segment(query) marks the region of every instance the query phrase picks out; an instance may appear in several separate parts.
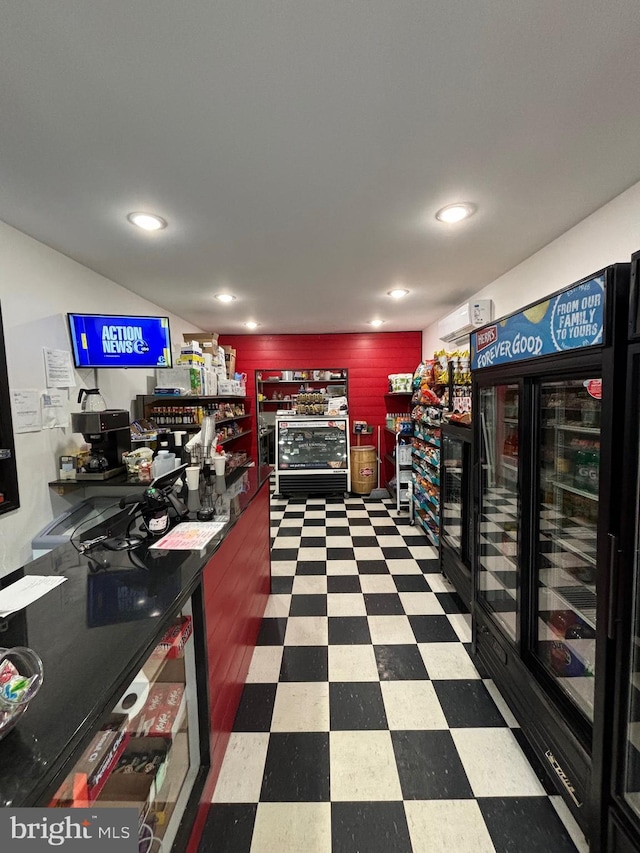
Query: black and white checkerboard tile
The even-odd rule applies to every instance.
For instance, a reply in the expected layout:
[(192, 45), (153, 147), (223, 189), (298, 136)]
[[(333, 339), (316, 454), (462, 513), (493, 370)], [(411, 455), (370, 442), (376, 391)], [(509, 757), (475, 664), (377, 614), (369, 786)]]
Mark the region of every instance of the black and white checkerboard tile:
[(439, 572), (436, 551), (390, 502), (318, 498), (283, 500), (272, 499), (273, 586), (199, 853), (444, 853), (479, 853), (587, 851), (586, 845), (565, 806), (525, 757), (521, 732), (493, 684), (476, 669), (470, 655), (470, 617), (455, 592)]

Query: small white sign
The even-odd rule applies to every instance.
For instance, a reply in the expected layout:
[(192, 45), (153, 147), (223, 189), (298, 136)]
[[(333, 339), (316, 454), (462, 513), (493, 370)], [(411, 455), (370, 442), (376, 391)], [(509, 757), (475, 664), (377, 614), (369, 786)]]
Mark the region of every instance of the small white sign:
[(67, 388), (76, 386), (75, 375), (70, 352), (65, 350), (58, 350), (43, 348), (45, 364), (46, 384), (48, 388)]

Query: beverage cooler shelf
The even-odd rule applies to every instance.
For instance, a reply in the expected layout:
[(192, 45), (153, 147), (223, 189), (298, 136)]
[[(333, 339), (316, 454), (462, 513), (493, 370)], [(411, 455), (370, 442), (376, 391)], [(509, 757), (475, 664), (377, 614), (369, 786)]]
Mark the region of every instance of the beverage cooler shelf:
[(584, 434), (589, 434), (599, 436), (600, 434), (600, 428), (575, 424), (562, 423), (549, 421), (542, 424), (543, 428), (555, 429), (560, 431)]
[(598, 493), (590, 492), (556, 480), (550, 480), (549, 484), (557, 488), (569, 492), (593, 501), (598, 501)]

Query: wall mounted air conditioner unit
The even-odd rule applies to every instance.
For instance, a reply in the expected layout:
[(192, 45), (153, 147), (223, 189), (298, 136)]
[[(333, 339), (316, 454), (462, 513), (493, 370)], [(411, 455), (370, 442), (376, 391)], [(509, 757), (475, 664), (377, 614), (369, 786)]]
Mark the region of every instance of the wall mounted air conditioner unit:
[(468, 336), (473, 330), (490, 322), (493, 318), (493, 302), (489, 299), (469, 301), (460, 306), (451, 313), (438, 321), (439, 338), (446, 342), (456, 342)]

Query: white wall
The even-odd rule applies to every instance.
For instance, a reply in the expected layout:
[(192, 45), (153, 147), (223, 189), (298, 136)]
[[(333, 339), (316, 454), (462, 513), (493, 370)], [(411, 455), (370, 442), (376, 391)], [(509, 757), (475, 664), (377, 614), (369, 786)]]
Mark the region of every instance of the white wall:
[[(612, 263), (628, 261), (632, 253), (640, 249), (640, 183), (637, 183), (551, 243), (502, 276), (478, 291), (471, 298), (489, 298), (494, 300), (494, 317), (499, 318), (566, 286)], [(423, 330), (423, 357), (430, 358), (435, 350), (452, 347), (443, 343), (438, 337), (437, 322)]]
[[(155, 314), (168, 315), (167, 311), (5, 224), (0, 223), (0, 302), (2, 311), (10, 388), (45, 390), (43, 347), (70, 350), (65, 312)], [(27, 562), (31, 553), (30, 543), (34, 535), (65, 507), (46, 484), (57, 478), (58, 456), (82, 441), (82, 436), (74, 435), (69, 428), (17, 434), (15, 438), (20, 504), (18, 509), (0, 516), (0, 577)], [(131, 411), (136, 394), (149, 392), (153, 385), (153, 371), (137, 370), (98, 370), (98, 383), (109, 408), (124, 408)], [(173, 344), (180, 344), (183, 331), (193, 330), (193, 324), (169, 314)], [(94, 387), (95, 373), (92, 369), (76, 371), (78, 386)], [(77, 411), (77, 387), (69, 391), (72, 411)]]

